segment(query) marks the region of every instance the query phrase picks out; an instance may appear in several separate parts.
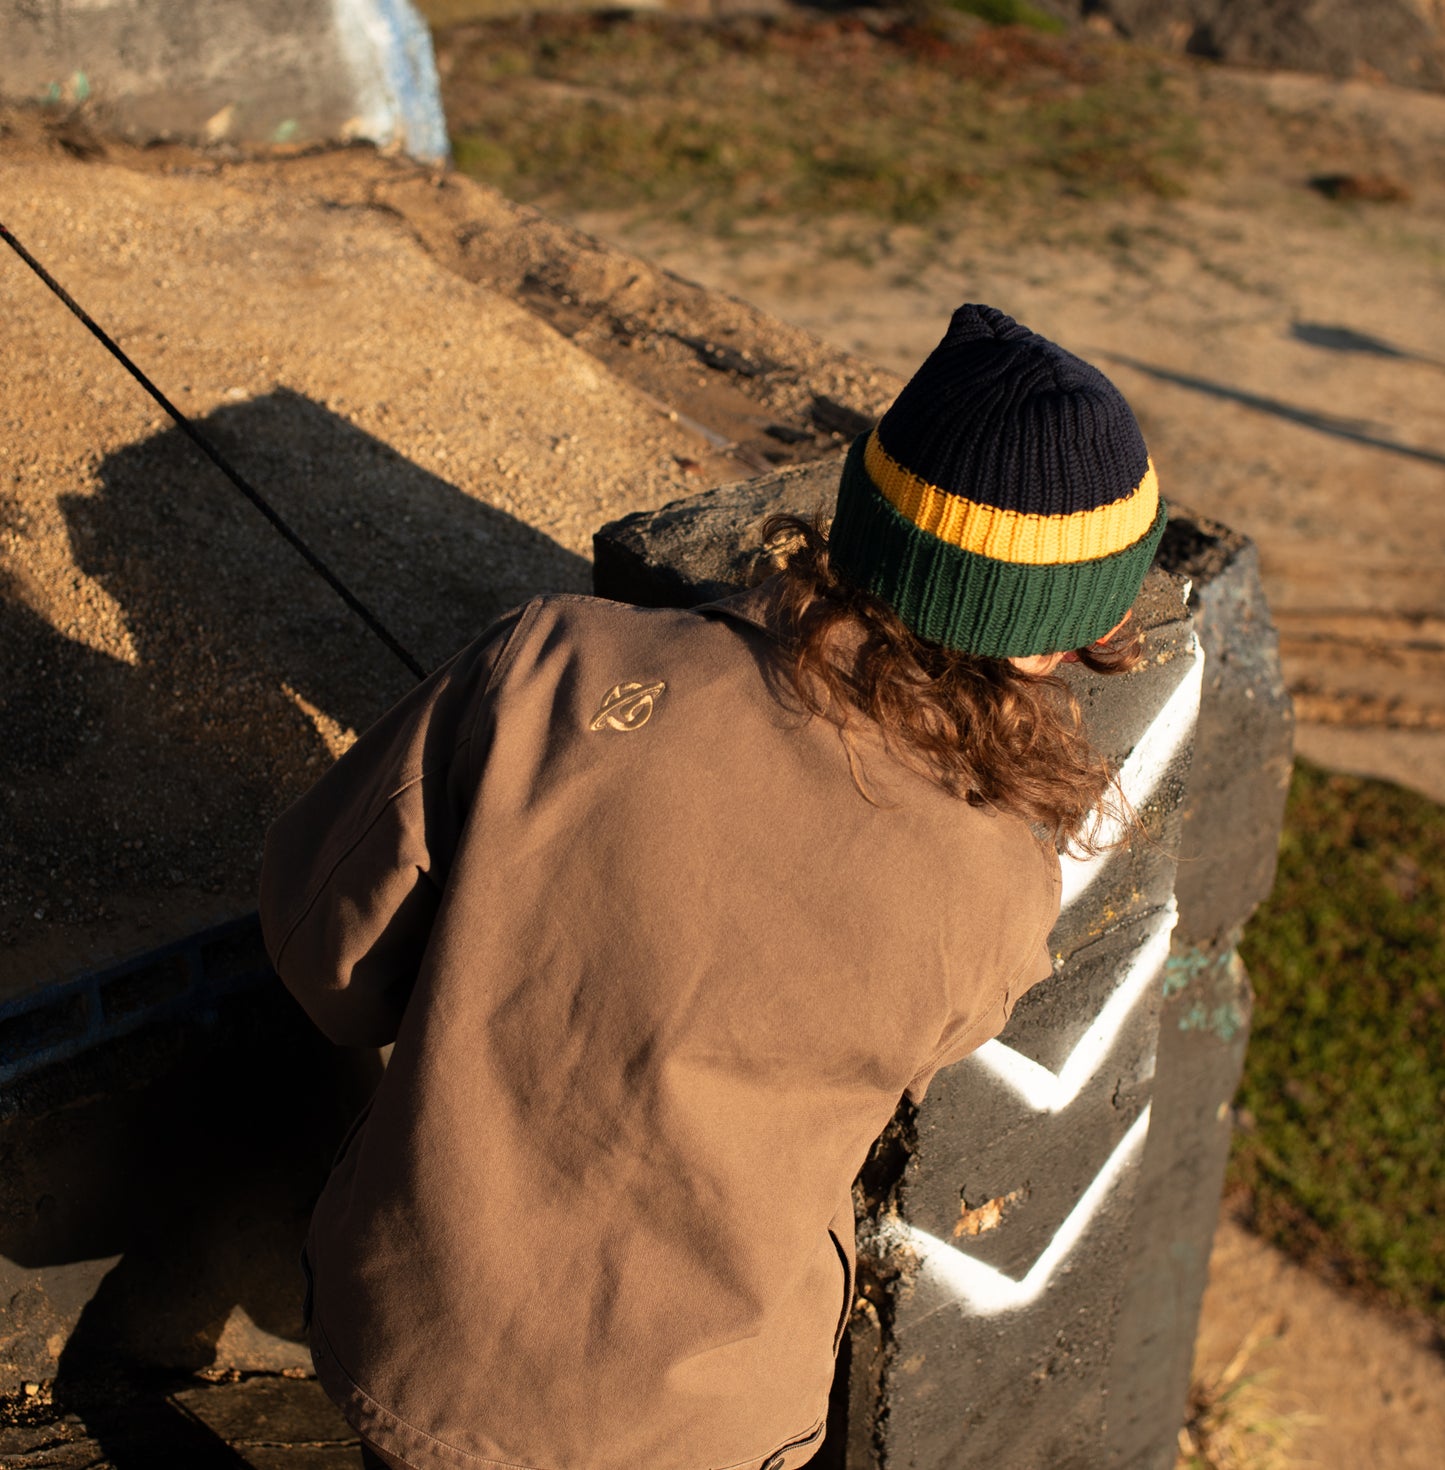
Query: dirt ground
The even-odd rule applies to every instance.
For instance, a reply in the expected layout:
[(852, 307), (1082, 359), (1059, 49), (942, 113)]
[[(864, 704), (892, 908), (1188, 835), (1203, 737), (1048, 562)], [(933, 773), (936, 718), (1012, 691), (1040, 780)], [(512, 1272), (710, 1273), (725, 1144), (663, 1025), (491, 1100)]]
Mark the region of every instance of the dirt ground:
[(1195, 1359), (1195, 1378), (1216, 1397), (1233, 1387), (1234, 1401), (1225, 1398), (1226, 1415), (1236, 1436), (1253, 1429), (1241, 1470), (1439, 1470), (1445, 1438), (1445, 1361), (1429, 1331), (1365, 1307), (1292, 1262), (1231, 1219), (1226, 1211), (1215, 1237)]
[[(1362, 84), (1218, 74), (1241, 143), (1228, 166), (1181, 199), (1139, 199), (978, 224), (941, 251), (902, 229), (786, 243), (770, 230), (725, 247), (617, 216), (585, 222), (681, 275), (720, 286), (778, 321), (586, 244), (472, 186), (359, 151), (249, 163), (163, 150), (129, 154), (9, 116), (0, 132), (3, 219), (346, 575), (425, 665), (533, 586), (585, 587), (589, 532), (606, 519), (840, 443), (847, 413), (880, 409), (961, 299), (991, 300), (1102, 364), (1137, 406), (1169, 494), (1256, 537), (1302, 715), (1300, 749), (1326, 763), (1398, 779), (1445, 800), (1445, 352), (1445, 98)], [(0, 897), (10, 973), (33, 982), (235, 910), (252, 881), (264, 822), (356, 728), (407, 687), (409, 677), (178, 437), (7, 251), (0, 265), (8, 376), (0, 416), (0, 711), (7, 750)], [(1417, 1332), (1353, 1305), (1229, 1225), (1221, 1232), (1200, 1349), (1204, 1373), (1217, 1372), (1264, 1318), (1271, 1338), (1253, 1356), (1272, 1405), (1301, 1415), (1294, 1464), (1396, 1470), (1438, 1465), (1445, 1436), (1445, 1366)], [(1303, 184), (1324, 169), (1400, 177), (1411, 198), (1390, 203), (1332, 202)]]

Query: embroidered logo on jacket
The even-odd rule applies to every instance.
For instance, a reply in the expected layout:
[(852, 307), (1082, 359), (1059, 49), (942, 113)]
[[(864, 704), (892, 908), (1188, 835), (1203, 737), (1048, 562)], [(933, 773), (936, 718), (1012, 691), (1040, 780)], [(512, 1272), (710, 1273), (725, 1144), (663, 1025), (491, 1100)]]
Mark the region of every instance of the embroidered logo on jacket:
[(634, 682), (615, 685), (605, 698), (599, 711), (590, 724), (589, 729), (595, 732), (607, 728), (625, 732), (639, 729), (649, 721), (656, 701), (667, 689), (664, 680), (645, 685)]

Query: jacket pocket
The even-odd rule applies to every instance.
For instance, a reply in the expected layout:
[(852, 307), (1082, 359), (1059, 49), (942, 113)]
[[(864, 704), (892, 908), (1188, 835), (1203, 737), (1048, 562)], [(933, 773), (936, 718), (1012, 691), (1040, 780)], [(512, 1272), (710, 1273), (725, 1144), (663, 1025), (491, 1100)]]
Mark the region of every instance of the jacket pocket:
[(830, 1238), (838, 1254), (844, 1273), (844, 1289), (842, 1303), (833, 1341), (833, 1350), (835, 1357), (839, 1349), (850, 1317), (854, 1293), (854, 1268), (848, 1252), (843, 1242), (830, 1226), (828, 1232)]

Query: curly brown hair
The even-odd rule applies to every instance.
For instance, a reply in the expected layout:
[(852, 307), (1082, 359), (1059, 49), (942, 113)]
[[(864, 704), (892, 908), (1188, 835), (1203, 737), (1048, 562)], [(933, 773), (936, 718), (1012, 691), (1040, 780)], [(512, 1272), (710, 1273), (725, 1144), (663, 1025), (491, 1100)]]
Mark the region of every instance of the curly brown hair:
[[(1016, 814), (1047, 834), (1057, 847), (1090, 853), (1104, 845), (1095, 816), (1111, 785), (1127, 839), (1134, 825), (1108, 761), (1089, 745), (1077, 700), (1061, 678), (1025, 673), (1008, 660), (950, 651), (916, 637), (883, 601), (843, 579), (831, 565), (824, 526), (789, 514), (771, 517), (764, 528), (765, 545), (789, 543), (778, 604), (785, 649), (784, 670), (804, 710), (836, 725), (847, 743), (858, 789), (871, 799), (849, 734), (858, 714), (878, 728), (893, 756), (962, 800)], [(1075, 650), (1074, 658), (1099, 674), (1127, 672), (1142, 662), (1142, 633)]]

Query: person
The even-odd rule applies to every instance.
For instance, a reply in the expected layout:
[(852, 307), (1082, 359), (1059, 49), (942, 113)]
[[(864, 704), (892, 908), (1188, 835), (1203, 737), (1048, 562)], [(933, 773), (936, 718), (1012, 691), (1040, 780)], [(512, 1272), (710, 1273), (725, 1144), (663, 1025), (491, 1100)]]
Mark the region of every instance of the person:
[(1090, 842), (1090, 818), (1111, 780), (1055, 670), (1070, 655), (1104, 671), (1130, 667), (1138, 644), (1116, 638), (1150, 564), (1166, 515), (1134, 415), (1101, 373), (993, 308), (967, 305), (882, 419), (848, 451), (830, 531), (789, 520), (798, 548), (783, 572), (742, 594), (690, 610), (647, 609), (572, 595), (541, 596), (508, 615), (382, 717), (269, 832), (261, 887), (264, 934), (277, 971), (321, 1029), (341, 1046), (395, 1046), (374, 1098), (343, 1144), (316, 1208), (306, 1248), (310, 1342), (319, 1379), (361, 1435), (369, 1464), (587, 1470), (793, 1470), (815, 1454), (854, 1288), (852, 1180), (903, 1097), (919, 1101), (934, 1074), (999, 1032), (1022, 992), (1050, 974), (1062, 844)]

